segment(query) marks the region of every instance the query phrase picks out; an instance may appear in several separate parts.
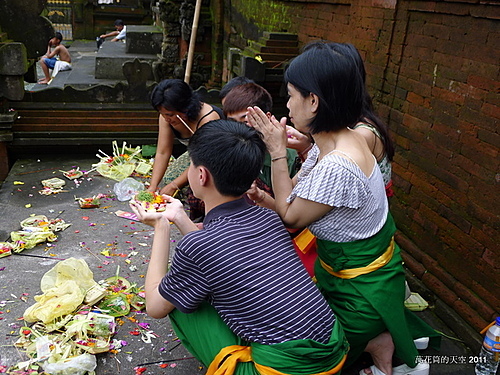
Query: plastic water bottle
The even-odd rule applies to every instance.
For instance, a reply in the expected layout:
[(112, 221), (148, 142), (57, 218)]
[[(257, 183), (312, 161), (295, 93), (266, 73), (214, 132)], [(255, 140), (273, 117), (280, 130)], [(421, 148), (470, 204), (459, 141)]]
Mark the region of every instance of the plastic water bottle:
[(475, 375), (495, 375), (500, 362), (500, 317), (497, 317), (494, 325), (488, 329), (486, 333), (476, 366), (475, 367)]

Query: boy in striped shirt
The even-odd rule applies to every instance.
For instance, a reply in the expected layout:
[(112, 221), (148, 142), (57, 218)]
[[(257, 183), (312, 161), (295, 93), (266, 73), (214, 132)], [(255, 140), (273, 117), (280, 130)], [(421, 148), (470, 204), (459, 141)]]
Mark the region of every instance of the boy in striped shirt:
[[(250, 205), (243, 197), (262, 167), (266, 147), (257, 132), (244, 124), (226, 120), (215, 120), (201, 127), (191, 138), (188, 149), (192, 161), (188, 173), (189, 183), (195, 195), (205, 202), (206, 216), (201, 230), (189, 219), (180, 201), (167, 196), (168, 206), (164, 213), (151, 213), (132, 203), (132, 208), (142, 222), (155, 228), (151, 257), (146, 278), (146, 308), (149, 315), (157, 319), (169, 315), (175, 331), (188, 350), (208, 367), (207, 374), (267, 374), (274, 373), (301, 375), (337, 373), (342, 366), (348, 347), (343, 331), (329, 307), (305, 270), (295, 252), (288, 233), (276, 213), (268, 209)], [(174, 223), (185, 237), (177, 245), (171, 267), (167, 273), (170, 239), (170, 222)]]

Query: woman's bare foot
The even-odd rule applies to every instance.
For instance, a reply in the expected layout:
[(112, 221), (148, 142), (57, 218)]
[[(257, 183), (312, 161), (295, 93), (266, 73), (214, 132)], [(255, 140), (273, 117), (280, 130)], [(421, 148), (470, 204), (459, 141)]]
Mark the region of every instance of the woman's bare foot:
[(44, 78), (45, 79), (42, 79), (38, 80), (38, 84), (48, 84), (49, 80)]
[[(369, 353), (372, 357), (375, 366), (380, 370), (387, 375), (392, 375), (392, 359), (394, 351), (394, 344), (391, 336), (389, 332), (384, 332), (368, 342), (365, 351)], [(365, 369), (365, 373), (368, 375), (373, 372), (369, 369)]]

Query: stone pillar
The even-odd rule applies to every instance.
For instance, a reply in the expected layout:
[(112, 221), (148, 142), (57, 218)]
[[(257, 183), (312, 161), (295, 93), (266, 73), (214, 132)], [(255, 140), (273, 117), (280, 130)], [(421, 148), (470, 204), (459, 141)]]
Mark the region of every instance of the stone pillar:
[(24, 75), (27, 71), (28, 64), (27, 59), (27, 52), (25, 46), (21, 43), (0, 43), (0, 180), (4, 180), (8, 173), (9, 169), (9, 164), (7, 148), (8, 143), (13, 140), (12, 125), (17, 117), (17, 113), (10, 110), (8, 105), (7, 100), (22, 100), (24, 96)]
[(179, 11), (180, 6), (178, 2), (170, 1), (159, 1), (158, 6), (154, 10), (157, 14), (156, 18), (160, 20), (163, 31), (163, 40), (161, 48), (161, 52), (159, 56), (159, 60), (153, 64), (153, 70), (156, 81), (160, 81), (166, 78), (172, 78), (175, 68), (179, 63), (179, 43), (178, 39), (180, 36)]

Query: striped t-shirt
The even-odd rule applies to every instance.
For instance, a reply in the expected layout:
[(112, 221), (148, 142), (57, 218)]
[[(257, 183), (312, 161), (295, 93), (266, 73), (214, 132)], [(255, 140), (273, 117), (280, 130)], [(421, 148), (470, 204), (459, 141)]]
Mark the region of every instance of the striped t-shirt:
[(376, 162), (369, 177), (352, 161), (338, 153), (329, 153), (319, 160), (319, 148), (315, 144), (310, 151), (298, 175), (297, 183), (286, 201), (291, 202), (297, 197), (331, 206), (332, 210), (322, 217), (308, 226), (309, 230), (320, 239), (336, 242), (349, 242), (369, 238), (378, 232), (385, 223), (388, 212), (388, 204), (385, 191), (385, 187), (380, 169)]
[(265, 344), (274, 344), (297, 339), (309, 339), (327, 344), (331, 335), (335, 317), (324, 299), (312, 281), (295, 252), (289, 235), (276, 213), (265, 208), (249, 205), (243, 198), (214, 207), (206, 216), (203, 230), (188, 233), (177, 246), (171, 268), (159, 285), (159, 293), (184, 313), (194, 312), (202, 301), (206, 300), (213, 305), (223, 320), (234, 333), (245, 340)]

